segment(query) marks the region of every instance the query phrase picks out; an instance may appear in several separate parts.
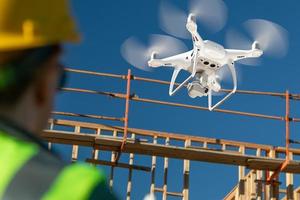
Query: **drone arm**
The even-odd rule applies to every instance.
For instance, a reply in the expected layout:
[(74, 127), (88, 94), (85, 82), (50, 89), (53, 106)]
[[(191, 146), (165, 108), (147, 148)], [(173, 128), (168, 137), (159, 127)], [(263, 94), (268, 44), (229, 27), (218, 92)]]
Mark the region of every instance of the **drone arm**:
[(175, 67), (179, 66), (185, 69), (186, 68), (190, 66), (190, 59), (188, 60), (187, 61), (186, 57), (190, 56), (191, 52), (191, 51), (183, 53), (177, 55), (164, 58), (160, 59), (155, 58), (156, 54), (154, 53), (156, 52), (152, 53), (151, 58), (148, 62), (148, 65), (151, 67), (159, 67), (163, 66), (168, 67)]
[(210, 88), (208, 95), (208, 100), (209, 110), (211, 111), (213, 110), (220, 105), (232, 95), (236, 92), (237, 88), (237, 80), (236, 71), (234, 65), (233, 61), (232, 63), (231, 61), (228, 65), (229, 68), (232, 76), (233, 82), (233, 88), (231, 92), (227, 94), (224, 98), (214, 105), (212, 107), (212, 93)]
[(193, 42), (194, 46), (198, 47), (198, 48), (202, 46), (203, 45), (203, 41), (201, 37), (197, 31), (195, 32), (191, 32)]
[(226, 52), (230, 60), (236, 61), (239, 60), (247, 58), (255, 58), (260, 57), (263, 53), (263, 51), (257, 48), (256, 49), (254, 45), (253, 48), (249, 50), (244, 50), (230, 49), (226, 49)]
[(194, 16), (191, 14), (190, 14), (187, 21), (186, 26), (187, 29), (190, 33), (191, 34), (194, 46), (198, 47), (199, 49), (203, 44), (203, 40), (199, 34), (197, 30), (197, 25), (195, 21)]

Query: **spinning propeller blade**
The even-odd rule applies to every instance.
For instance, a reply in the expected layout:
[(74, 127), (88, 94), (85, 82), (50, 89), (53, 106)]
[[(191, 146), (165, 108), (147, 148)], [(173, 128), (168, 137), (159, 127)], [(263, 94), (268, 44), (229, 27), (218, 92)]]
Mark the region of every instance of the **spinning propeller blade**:
[(190, 0), (190, 13), (193, 13), (199, 21), (202, 24), (209, 30), (212, 32), (217, 32), (221, 30), (225, 25), (227, 20), (227, 7), (223, 0)]
[(224, 26), (226, 22), (227, 18), (227, 8), (223, 0), (190, 0), (189, 7), (189, 11), (187, 12), (184, 11), (171, 4), (165, 0), (162, 0), (160, 7), (160, 25), (162, 29), (167, 33), (174, 36), (182, 38), (191, 38), (185, 26), (188, 16), (188, 14), (192, 13), (200, 23), (210, 31), (215, 32), (221, 30)]
[[(248, 50), (251, 48), (252, 44), (252, 42), (250, 38), (243, 34), (233, 29), (229, 29), (226, 34), (225, 38), (226, 44), (227, 47), (231, 49), (237, 49)], [(244, 59), (237, 61), (237, 62), (242, 64), (252, 66), (256, 66), (261, 64), (261, 58), (246, 58), (248, 59)]]
[[(221, 85), (230, 83), (231, 85), (232, 81), (232, 76), (230, 71), (228, 67), (228, 66), (224, 65), (226, 66), (221, 67), (216, 73), (216, 75), (218, 78), (218, 79), (221, 83)], [(236, 70), (238, 82), (241, 81), (241, 72), (240, 68), (237, 68), (236, 66)]]
[(264, 51), (266, 55), (274, 57), (282, 57), (286, 55), (288, 50), (288, 33), (286, 29), (285, 29), (279, 25), (267, 20), (259, 19), (250, 19), (252, 20), (247, 20), (244, 24), (244, 26), (249, 32), (253, 39), (259, 43), (260, 48)]
[(177, 39), (170, 36), (155, 34), (151, 34), (149, 40), (149, 45), (145, 45), (138, 40), (134, 37), (131, 37), (126, 40), (121, 47), (121, 54), (127, 62), (137, 68), (148, 71), (151, 69), (147, 63), (151, 57), (152, 53), (156, 53), (160, 57), (164, 57), (171, 56), (176, 54), (181, 53), (187, 50), (187, 48), (183, 42)]
[[(264, 54), (270, 57), (275, 57), (280, 58), (286, 55), (288, 50), (288, 32), (284, 28), (279, 25), (267, 20), (259, 19), (250, 19), (243, 23), (245, 29), (248, 34), (248, 37), (238, 32), (233, 30), (229, 30), (226, 35), (226, 43), (229, 48), (238, 49), (247, 49), (251, 48), (253, 41), (257, 41), (260, 49), (263, 50)], [(260, 64), (260, 59), (247, 59), (239, 61), (243, 64), (252, 65), (256, 65)]]

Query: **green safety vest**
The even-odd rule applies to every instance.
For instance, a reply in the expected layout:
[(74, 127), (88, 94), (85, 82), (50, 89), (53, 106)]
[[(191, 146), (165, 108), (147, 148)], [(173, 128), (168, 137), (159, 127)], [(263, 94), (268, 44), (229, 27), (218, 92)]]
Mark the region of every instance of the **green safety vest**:
[(64, 163), (54, 154), (48, 151), (44, 144), (32, 135), (2, 120), (0, 122), (0, 199), (9, 200), (16, 200), (20, 199), (25, 200), (33, 200), (37, 199), (48, 200), (76, 200), (93, 199), (114, 200), (116, 199), (107, 186), (104, 173), (93, 167), (87, 164), (72, 164), (68, 165)]

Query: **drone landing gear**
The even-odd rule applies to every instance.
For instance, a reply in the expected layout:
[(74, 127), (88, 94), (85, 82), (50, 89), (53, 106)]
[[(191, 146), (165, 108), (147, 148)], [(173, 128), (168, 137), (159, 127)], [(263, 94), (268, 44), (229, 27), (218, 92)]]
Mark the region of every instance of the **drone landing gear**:
[(212, 89), (209, 89), (208, 94), (208, 107), (210, 111), (214, 110), (215, 108), (219, 106), (232, 95), (236, 92), (237, 86), (237, 82), (236, 71), (234, 65), (234, 63), (232, 62), (228, 64), (228, 69), (229, 67), (232, 76), (233, 82), (233, 88), (231, 92), (227, 94), (224, 98), (214, 105), (212, 105)]
[(184, 86), (186, 86), (186, 85), (189, 81), (195, 77), (196, 73), (197, 57), (198, 53), (197, 50), (194, 56), (193, 67), (192, 74), (184, 81), (178, 86), (174, 89), (175, 82), (178, 75), (182, 68), (175, 68), (173, 73), (169, 89), (169, 95), (171, 96), (173, 95), (180, 89)]

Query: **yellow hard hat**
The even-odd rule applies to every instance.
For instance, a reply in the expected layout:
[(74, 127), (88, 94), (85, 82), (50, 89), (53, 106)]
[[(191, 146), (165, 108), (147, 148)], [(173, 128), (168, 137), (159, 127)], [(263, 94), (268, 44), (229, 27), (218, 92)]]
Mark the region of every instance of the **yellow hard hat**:
[(65, 42), (75, 42), (79, 40), (79, 34), (77, 33), (75, 23), (70, 13), (68, 0), (0, 0), (0, 51), (20, 50), (30, 48), (38, 47)]

